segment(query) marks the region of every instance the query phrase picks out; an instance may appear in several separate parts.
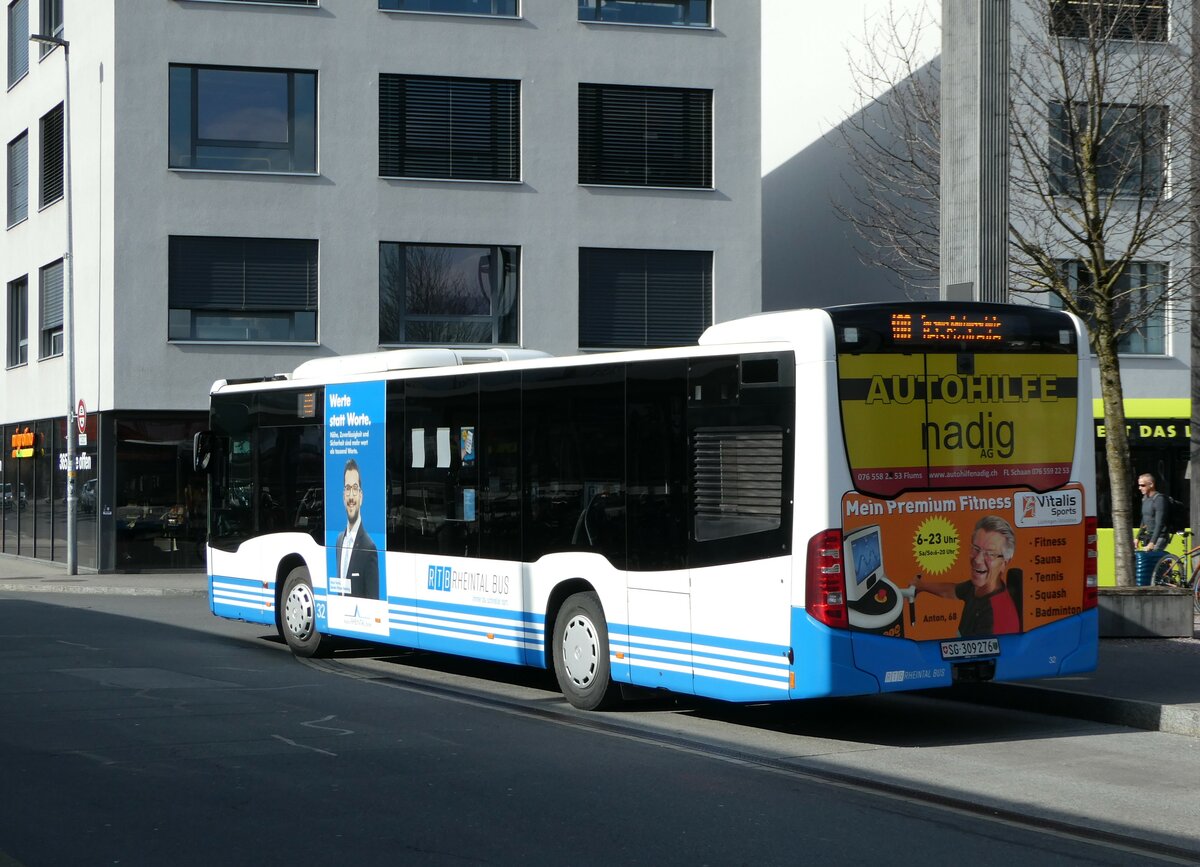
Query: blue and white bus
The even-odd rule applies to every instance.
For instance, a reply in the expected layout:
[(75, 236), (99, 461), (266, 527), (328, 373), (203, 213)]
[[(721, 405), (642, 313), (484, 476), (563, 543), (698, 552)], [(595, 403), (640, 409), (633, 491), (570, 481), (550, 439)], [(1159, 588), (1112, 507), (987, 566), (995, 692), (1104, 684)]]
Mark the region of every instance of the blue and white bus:
[(770, 701), (936, 687), (959, 680), (1040, 678), (1092, 670), (1098, 658), (1093, 439), (1085, 334), (1078, 320), (1065, 313), (1026, 306), (900, 302), (778, 312), (714, 325), (695, 346), (560, 358), (518, 349), (406, 349), (304, 362), (290, 375), (213, 384), (210, 429), (196, 438), (196, 465), (209, 473), (208, 563), (211, 611), (219, 616), (275, 626), (298, 656), (329, 653), (332, 639), (348, 638), (552, 669), (567, 700), (583, 710), (610, 705), (627, 685), (737, 701)]

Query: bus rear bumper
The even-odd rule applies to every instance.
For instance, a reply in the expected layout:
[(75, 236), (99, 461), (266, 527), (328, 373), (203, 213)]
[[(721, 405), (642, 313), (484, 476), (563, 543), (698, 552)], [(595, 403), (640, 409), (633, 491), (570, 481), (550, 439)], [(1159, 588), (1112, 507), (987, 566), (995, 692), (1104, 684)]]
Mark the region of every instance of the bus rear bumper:
[(856, 667), (877, 679), (883, 692), (947, 686), (956, 681), (980, 680), (1013, 681), (1052, 677), (1087, 672), (1095, 669), (1098, 659), (1098, 613), (1093, 609), (1022, 634), (999, 636), (1000, 654), (992, 658), (949, 661), (942, 659), (940, 641), (919, 642), (864, 633), (852, 633), (853, 656)]

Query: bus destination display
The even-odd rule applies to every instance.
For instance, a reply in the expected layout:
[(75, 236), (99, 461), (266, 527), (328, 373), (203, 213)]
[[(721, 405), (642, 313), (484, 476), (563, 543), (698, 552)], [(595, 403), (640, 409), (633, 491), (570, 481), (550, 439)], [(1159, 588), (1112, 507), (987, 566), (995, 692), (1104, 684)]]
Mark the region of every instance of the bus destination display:
[(903, 305), (886, 307), (875, 304), (852, 305), (830, 309), (837, 349), (840, 353), (907, 352), (926, 351), (994, 354), (1057, 353), (1076, 355), (1075, 327), (1061, 311), (1029, 306), (998, 305), (979, 302), (965, 302), (952, 305), (917, 302)]
[(891, 315), (891, 340), (898, 345), (913, 341), (932, 343), (943, 341), (959, 343), (998, 342), (1004, 339), (1004, 329), (1000, 317), (994, 314), (974, 314), (964, 313), (950, 314), (902, 313), (898, 312)]

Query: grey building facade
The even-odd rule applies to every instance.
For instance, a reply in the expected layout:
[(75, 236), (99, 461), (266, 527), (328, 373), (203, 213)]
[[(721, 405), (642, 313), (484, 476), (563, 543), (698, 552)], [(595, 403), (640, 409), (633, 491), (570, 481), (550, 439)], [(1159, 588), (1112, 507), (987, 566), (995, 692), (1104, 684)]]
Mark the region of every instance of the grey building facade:
[[(190, 468), (191, 435), (204, 426), (208, 389), (215, 379), (274, 374), (316, 357), (420, 345), (518, 346), (561, 354), (691, 342), (706, 325), (760, 310), (759, 3), (520, 0), (11, 0), (6, 4), (7, 90), (0, 97), (7, 221), (0, 238), (1, 327), (6, 363), (0, 377), (1, 482), (14, 494), (0, 515), (0, 553), (65, 560), (66, 294), (67, 180), (73, 213), (75, 391), (87, 410), (78, 456), (79, 565), (96, 569), (201, 568), (204, 488)], [(64, 51), (27, 42), (29, 33), (52, 33), (69, 42), (70, 102), (65, 105)], [(63, 113), (69, 111), (70, 173), (64, 168)]]

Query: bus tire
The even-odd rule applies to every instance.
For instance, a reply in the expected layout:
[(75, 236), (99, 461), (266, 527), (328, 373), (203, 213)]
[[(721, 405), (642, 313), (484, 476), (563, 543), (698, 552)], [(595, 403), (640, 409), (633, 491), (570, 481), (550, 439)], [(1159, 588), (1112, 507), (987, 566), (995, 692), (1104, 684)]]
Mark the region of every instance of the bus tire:
[(298, 567), (291, 570), (285, 580), (282, 594), (280, 618), (280, 629), (287, 644), (296, 656), (307, 658), (328, 655), (330, 641), (317, 629), (315, 597), (307, 567)]
[(556, 618), (552, 640), (552, 653), (555, 675), (563, 695), (573, 707), (583, 710), (601, 710), (614, 704), (619, 696), (619, 688), (611, 680), (607, 630), (602, 607), (598, 597), (593, 591), (573, 594), (565, 601)]

